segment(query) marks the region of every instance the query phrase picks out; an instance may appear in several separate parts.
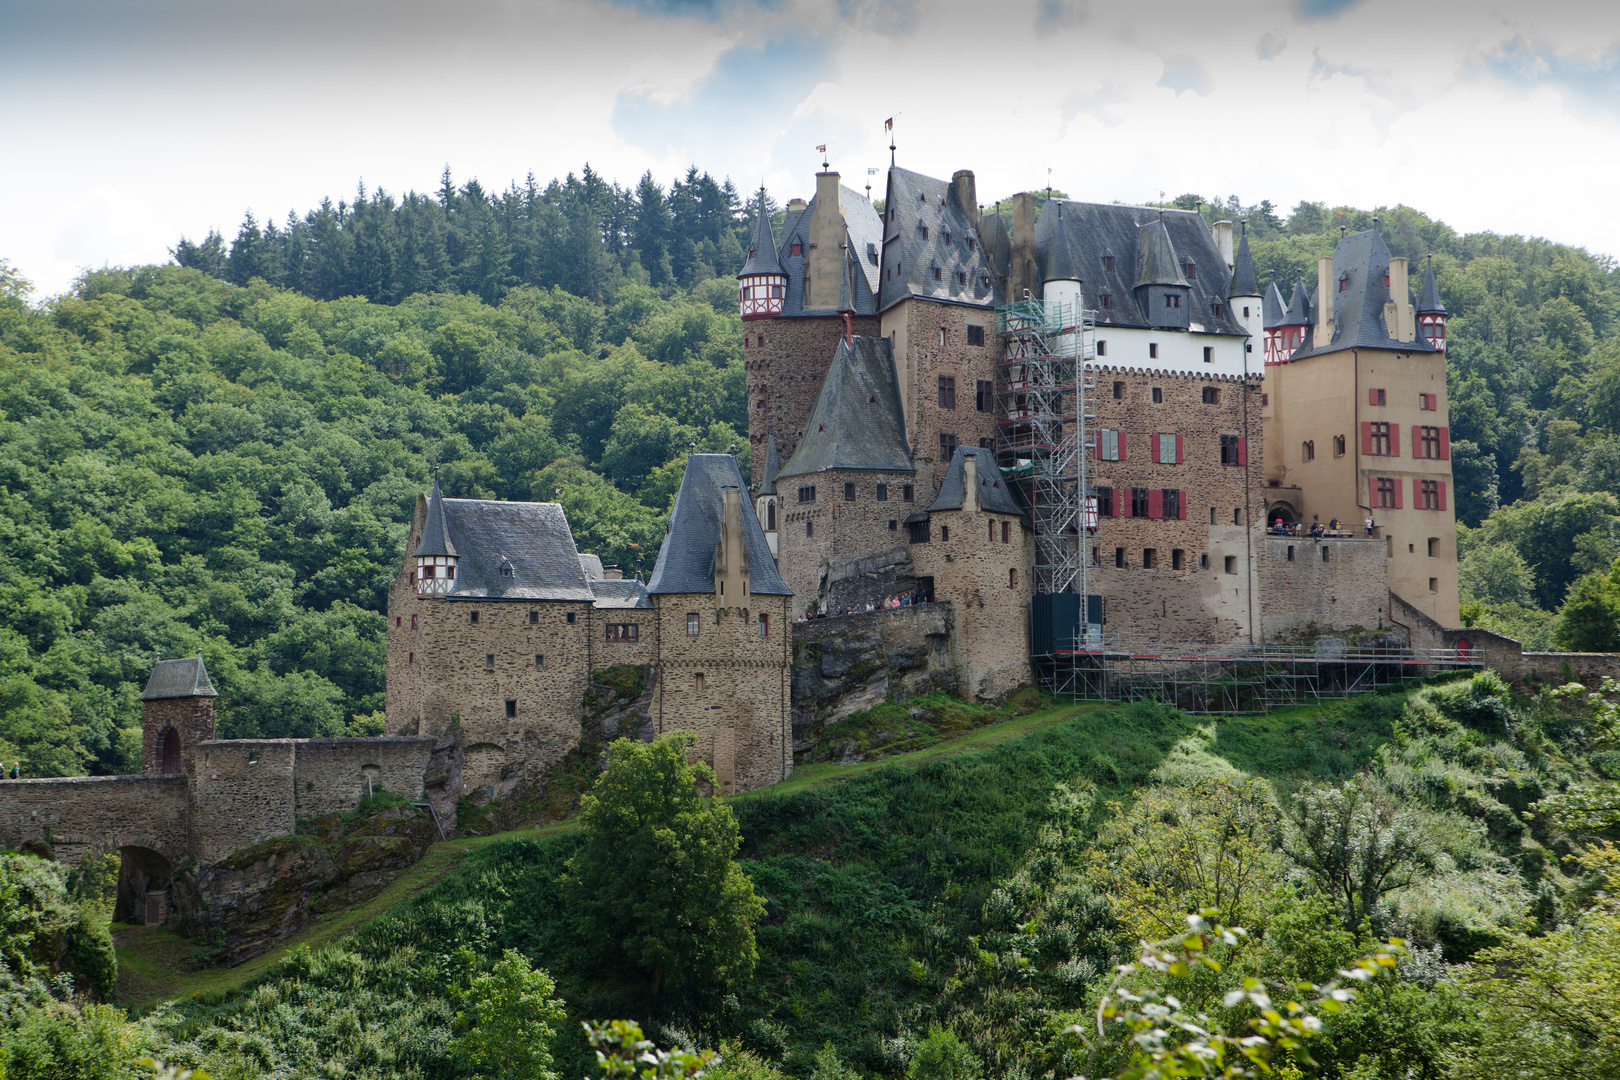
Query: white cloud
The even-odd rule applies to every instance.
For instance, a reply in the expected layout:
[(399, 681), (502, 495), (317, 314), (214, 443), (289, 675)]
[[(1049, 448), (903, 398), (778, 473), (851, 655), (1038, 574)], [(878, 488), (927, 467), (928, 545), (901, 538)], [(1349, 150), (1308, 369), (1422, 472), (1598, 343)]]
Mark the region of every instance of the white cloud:
[(16, 86), (0, 144), (0, 251), (47, 294), (64, 289), (80, 266), (159, 261), (183, 232), (197, 239), (213, 226), (231, 235), (248, 208), (264, 221), (350, 193), (358, 179), (393, 191), (433, 189), (443, 165), (498, 189), (532, 170), (542, 182), (586, 164), (627, 185), (647, 169), (666, 182), (693, 162), (748, 189), (764, 178), (779, 199), (809, 192), (822, 141), (852, 187), (890, 159), (881, 121), (896, 115), (900, 163), (938, 176), (973, 167), (985, 200), (1051, 182), (1080, 198), (1139, 200), (1189, 191), (1290, 205), (1305, 198), (1369, 206), (1407, 202), (1464, 230), (1524, 231), (1620, 254), (1620, 225), (1588, 208), (1608, 202), (1610, 173), (1620, 156), (1620, 115), (1603, 106), (1620, 40), (1620, 13), (1579, 0), (1496, 7), (1387, 0), (1307, 6), (1289, 0), (1241, 0), (1213, 18), (1207, 4), (1176, 0), (1145, 7), (1070, 0), (1011, 0), (992, 8), (967, 0), (783, 0), (768, 4), (482, 0), (226, 5), (186, 0), (133, 7), (110, 0), (63, 0), (55, 6), (0, 6), (0, 57)]

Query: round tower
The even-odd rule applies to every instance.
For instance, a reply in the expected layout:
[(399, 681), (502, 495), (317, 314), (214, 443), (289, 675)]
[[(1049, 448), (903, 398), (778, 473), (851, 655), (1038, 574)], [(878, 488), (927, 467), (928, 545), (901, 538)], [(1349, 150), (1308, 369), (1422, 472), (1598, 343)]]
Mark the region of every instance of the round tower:
[(442, 504), (442, 492), (436, 475), (421, 539), (414, 556), (417, 565), (416, 578), (416, 590), (419, 597), (444, 597), (454, 588), (458, 560), (456, 549), (449, 536)]
[(783, 311), (787, 279), (778, 259), (774, 235), (762, 187), (760, 191), (755, 225), (746, 263), (738, 275), (741, 318), (745, 320), (772, 318)]
[(1247, 241), (1246, 220), (1242, 226), (1228, 291), (1228, 301), (1232, 316), (1243, 324), (1250, 337), (1246, 347), (1252, 352), (1257, 340), (1269, 344), (1270, 338), (1265, 325), (1263, 295), (1255, 273)]

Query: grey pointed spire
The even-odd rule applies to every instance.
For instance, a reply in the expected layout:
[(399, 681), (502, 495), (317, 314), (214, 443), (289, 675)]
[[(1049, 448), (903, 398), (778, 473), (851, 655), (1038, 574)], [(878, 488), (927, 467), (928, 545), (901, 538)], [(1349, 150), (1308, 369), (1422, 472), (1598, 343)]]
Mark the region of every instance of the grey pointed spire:
[(1296, 282), (1295, 288), (1289, 302), (1282, 325), (1307, 325), (1311, 322), (1309, 298), (1302, 280)]
[(776, 495), (776, 482), (781, 466), (774, 434), (769, 434), (764, 468), (761, 484), (757, 494), (762, 495)]
[(1432, 263), (1432, 255), (1426, 261), (1426, 268), (1421, 290), (1416, 309), (1419, 314), (1436, 314), (1443, 315), (1447, 313), (1440, 299)]
[(1285, 305), (1279, 289), (1273, 276), (1269, 281), (1263, 300), (1263, 324), (1266, 329), (1270, 329), (1283, 325), (1285, 316)]
[(747, 260), (738, 277), (767, 274), (783, 274), (778, 257), (773, 229), (765, 200), (765, 191), (762, 186), (759, 196), (756, 219)]
[(421, 540), (414, 557), (439, 556), (457, 556), (457, 552), (449, 537), (442, 505), (442, 495), (439, 481), (436, 474), (428, 505), (428, 510)]
[(1228, 293), (1228, 297), (1243, 297), (1260, 296), (1261, 292), (1254, 269), (1248, 246), (1245, 222), (1235, 260), (1233, 274)]

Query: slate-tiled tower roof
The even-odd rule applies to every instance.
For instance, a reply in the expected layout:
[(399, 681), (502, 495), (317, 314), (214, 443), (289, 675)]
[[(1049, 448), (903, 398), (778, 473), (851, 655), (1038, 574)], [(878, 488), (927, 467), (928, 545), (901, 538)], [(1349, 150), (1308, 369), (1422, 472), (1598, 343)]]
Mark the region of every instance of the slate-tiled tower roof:
[(428, 505), (428, 510), (421, 539), (415, 553), (415, 557), (454, 556), (458, 554), (447, 530), (443, 508), (443, 500), (439, 481), (436, 474)]
[[(664, 539), (647, 590), (651, 595), (715, 593), (715, 552), (721, 538), (724, 512), (724, 487), (746, 490), (736, 459), (728, 454), (691, 454), (672, 510), (669, 530)], [(749, 591), (756, 595), (793, 595), (780, 576), (756, 514), (744, 508), (741, 519), (749, 577)]]
[(771, 495), (776, 494), (775, 482), (781, 471), (781, 463), (779, 458), (774, 434), (768, 434), (767, 439), (767, 450), (762, 479), (757, 495)]
[(1234, 262), (1232, 277), (1228, 290), (1228, 297), (1248, 297), (1261, 295), (1247, 241), (1246, 224), (1243, 228)]
[(981, 509), (990, 512), (1021, 515), (1025, 513), (996, 463), (995, 451), (977, 447), (957, 446), (938, 494), (928, 512), (935, 512), (962, 509), (965, 493), (965, 462), (968, 457), (975, 458), (978, 483), (978, 501)]
[(1310, 324), (1312, 306), (1303, 281), (1299, 280), (1296, 284), (1280, 324), (1284, 326), (1305, 325)]
[(857, 336), (840, 341), (792, 458), (781, 468), (781, 477), (799, 476), (831, 469), (914, 471), (890, 339)]
[(1424, 278), (1415, 311), (1419, 314), (1447, 314), (1439, 295), (1431, 257), (1426, 262)]
[[(1232, 316), (1227, 303), (1228, 270), (1207, 223), (1196, 212), (1052, 199), (1043, 206), (1034, 234), (1043, 280), (1058, 280), (1052, 269), (1071, 257), (1077, 264), (1085, 306), (1097, 309), (1098, 325), (1145, 329), (1159, 325), (1160, 311), (1144, 312), (1137, 302), (1136, 288), (1146, 280), (1155, 278), (1158, 285), (1189, 288), (1188, 328), (1244, 336), (1248, 330)], [(1056, 240), (1060, 232), (1065, 233), (1070, 255), (1064, 255)], [(1113, 302), (1105, 309), (1098, 297), (1110, 296)]]
[(895, 166), (889, 170), (885, 206), (878, 305), (880, 311), (912, 296), (992, 308), (998, 301), (996, 275), (979, 234), (977, 207), (963, 207), (954, 184)]
[(1394, 339), (1385, 323), (1384, 305), (1389, 298), (1389, 287), (1384, 284), (1390, 262), (1390, 254), (1382, 238), (1375, 229), (1344, 236), (1334, 250), (1332, 274), (1327, 287), (1334, 289), (1332, 313), (1334, 330), (1330, 341), (1317, 341), (1319, 325), (1313, 322), (1308, 330), (1305, 343), (1294, 355), (1295, 359), (1351, 348), (1371, 348), (1418, 352), (1435, 352), (1435, 348), (1420, 335), (1410, 342)]
[(1284, 325), (1284, 320), (1286, 316), (1286, 307), (1279, 289), (1273, 277), (1269, 282), (1264, 294), (1263, 305), (1263, 325), (1265, 329), (1272, 329)]
[(145, 701), (192, 697), (217, 697), (217, 692), (212, 685), (202, 657), (158, 661), (140, 698)]
[(778, 254), (765, 198), (765, 193), (762, 188), (758, 199), (755, 224), (746, 263), (737, 276), (740, 278), (753, 275), (782, 274), (783, 270), (778, 258)]

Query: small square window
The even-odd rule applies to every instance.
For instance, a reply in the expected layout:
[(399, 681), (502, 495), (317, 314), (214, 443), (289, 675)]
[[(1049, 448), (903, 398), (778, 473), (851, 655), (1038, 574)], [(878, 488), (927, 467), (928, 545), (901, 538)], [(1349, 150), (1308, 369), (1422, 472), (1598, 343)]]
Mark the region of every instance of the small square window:
[(759, 635), (760, 639), (765, 639), (769, 637), (769, 618), (768, 614), (761, 614), (758, 619)]
[(1158, 358), (1158, 343), (1149, 343), (1148, 350), (1149, 358)]
[(400, 628), (402, 625), (402, 618), (396, 615), (396, 628)]
[(469, 613), (469, 622), (473, 624), (479, 623), (479, 617), (480, 613), (475, 610), (470, 612)]
[(1171, 568), (1178, 571), (1184, 569), (1184, 550), (1179, 549), (1172, 549), (1172, 557)]
[(694, 691), (703, 691), (705, 687), (705, 677), (703, 673), (695, 673), (693, 687)]
[(814, 524), (813, 520), (807, 520), (805, 523), (805, 536), (811, 539), (814, 535)]
[(902, 501), (910, 502), (914, 500), (914, 489), (913, 485), (908, 484), (902, 486)]
[(1431, 593), (1438, 593), (1438, 578), (1432, 577), (1428, 579), (1429, 589)]
[(1209, 567), (1209, 557), (1207, 553), (1201, 553), (1200, 558), (1200, 569), (1207, 570)]
[(1153, 403), (1158, 404), (1163, 402), (1163, 395), (1162, 388), (1158, 387), (1153, 387), (1151, 393), (1151, 399)]
[(943, 543), (949, 541), (949, 526), (942, 526), (940, 532), (940, 538)]
[(565, 613), (565, 623), (568, 625), (576, 625), (577, 616), (575, 612), (570, 611), (570, 612)]
[(1115, 551), (1114, 562), (1115, 568), (1123, 568), (1125, 565), (1125, 556), (1123, 547), (1116, 547)]
[(486, 654), (485, 661), (485, 669), (491, 669), (494, 667), (495, 659), (495, 654)]
[(517, 717), (517, 704), (516, 700), (510, 699), (505, 700), (505, 715), (508, 719)]
[(1224, 559), (1224, 569), (1226, 574), (1236, 574), (1237, 560), (1235, 556), (1226, 556)]
[(1095, 347), (1095, 355), (1101, 357), (1107, 355), (1107, 340), (1097, 340)]
[(1125, 384), (1119, 380), (1112, 383), (1112, 398), (1120, 401), (1123, 397)]
[(1288, 545), (1286, 549), (1286, 557), (1287, 561), (1295, 561), (1295, 545)]
[(1322, 555), (1322, 561), (1325, 563), (1330, 561), (1330, 548), (1324, 544), (1321, 549)]
[(1155, 549), (1149, 548), (1143, 549), (1143, 569), (1151, 569), (1155, 567), (1155, 559), (1156, 553)]
[(893, 532), (897, 531), (897, 519), (890, 519), (888, 522), (888, 527), (889, 531)]
[(544, 664), (544, 658), (543, 654), (534, 654), (534, 667), (537, 669), (543, 668)]
[(412, 630), (418, 629), (418, 616), (412, 613), (410, 626)]
[(414, 652), (408, 652), (408, 664), (414, 665)]
[(969, 345), (978, 346), (984, 346), (984, 326), (969, 324), (966, 329), (967, 333), (967, 341)]
[(886, 484), (882, 483), (875, 484), (875, 501), (887, 501), (888, 495), (888, 489)]
[(1214, 348), (1206, 345), (1203, 349), (1203, 362), (1207, 364), (1214, 363)]
[(852, 482), (846, 482), (843, 486), (843, 497), (845, 501), (854, 501), (856, 496), (856, 485)]
[(791, 254), (795, 256), (802, 255), (802, 247), (801, 243), (793, 243), (791, 246)]
[(536, 610), (530, 610), (528, 613), (528, 623), (531, 625), (537, 625), (539, 621), (539, 612)]
[(700, 629), (700, 617), (698, 613), (688, 613), (686, 617), (687, 632), (688, 636), (695, 637), (699, 635)]

